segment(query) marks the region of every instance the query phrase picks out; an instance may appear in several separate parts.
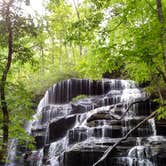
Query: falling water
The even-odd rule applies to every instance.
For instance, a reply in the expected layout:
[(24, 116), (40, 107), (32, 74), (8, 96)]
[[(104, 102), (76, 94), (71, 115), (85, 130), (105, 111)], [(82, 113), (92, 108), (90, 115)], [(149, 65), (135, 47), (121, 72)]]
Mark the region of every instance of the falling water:
[(48, 155), (48, 159), (50, 163), (51, 166), (59, 166), (59, 157), (67, 147), (66, 143), (67, 143), (66, 137), (58, 141), (51, 143), (49, 149)]
[[(56, 84), (47, 91), (44, 97), (39, 104), (37, 111), (33, 118), (28, 130), (35, 139), (39, 153), (40, 160), (37, 162), (37, 166), (45, 165), (56, 166), (83, 166), (91, 166), (103, 153), (109, 146), (113, 144), (127, 133), (131, 129), (135, 126), (150, 113), (149, 103), (144, 102), (144, 100), (147, 96), (145, 92), (136, 85), (134, 81), (110, 79), (104, 79), (101, 81), (94, 81), (82, 79), (71, 79), (69, 80), (63, 81)], [(118, 165), (127, 166), (157, 166), (154, 158), (159, 152), (154, 152), (155, 146), (151, 148), (151, 144), (156, 141), (156, 134), (155, 119), (150, 119), (145, 125), (136, 130), (127, 141), (117, 148), (118, 150), (105, 166), (111, 165), (114, 166)], [(135, 101), (143, 101), (139, 103), (132, 105), (126, 115), (122, 119), (118, 120), (123, 114), (128, 106)], [(72, 98), (82, 94), (87, 95), (87, 98), (76, 101), (72, 101)], [(165, 138), (161, 138), (161, 142), (165, 143)]]
[(8, 149), (7, 164), (6, 162), (5, 166), (15, 166), (16, 153), (17, 145), (17, 139), (12, 139), (10, 142)]
[(155, 122), (155, 118), (152, 118), (147, 121), (150, 123), (153, 134), (153, 136), (156, 136), (157, 134)]
[(42, 162), (44, 154), (43, 155), (44, 151), (43, 153), (43, 147), (39, 152), (39, 158), (37, 162), (37, 166), (42, 166), (42, 163), (44, 162)]

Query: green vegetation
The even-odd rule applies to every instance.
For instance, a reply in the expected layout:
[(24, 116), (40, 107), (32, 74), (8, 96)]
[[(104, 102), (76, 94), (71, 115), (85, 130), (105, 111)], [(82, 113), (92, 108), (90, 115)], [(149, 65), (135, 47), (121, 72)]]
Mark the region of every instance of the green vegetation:
[[(44, 15), (27, 16), (23, 14), (26, 11), (17, 6), (17, 0), (0, 1), (0, 84), (0, 101), (1, 105), (0, 118), (0, 160), (2, 161), (5, 157), (8, 139), (16, 137), (21, 141), (26, 139), (33, 144), (33, 140), (26, 134), (23, 124), (29, 119), (33, 113), (34, 102), (32, 102), (35, 97), (44, 93), (47, 88), (58, 81), (74, 77), (81, 78), (101, 79), (103, 74), (109, 73), (110, 77), (116, 77), (135, 80), (140, 83), (150, 83), (145, 89), (156, 96), (156, 100), (161, 104), (166, 103), (166, 11), (166, 0), (129, 0), (84, 0), (82, 1), (72, 0), (72, 5), (69, 1), (59, 0), (50, 0), (45, 7), (46, 11)], [(162, 107), (159, 111), (159, 118), (166, 118), (166, 110)], [(85, 97), (81, 95), (72, 100), (75, 100)]]
[(72, 97), (72, 102), (75, 102), (81, 99), (87, 98), (87, 95), (79, 95), (77, 96), (73, 98)]

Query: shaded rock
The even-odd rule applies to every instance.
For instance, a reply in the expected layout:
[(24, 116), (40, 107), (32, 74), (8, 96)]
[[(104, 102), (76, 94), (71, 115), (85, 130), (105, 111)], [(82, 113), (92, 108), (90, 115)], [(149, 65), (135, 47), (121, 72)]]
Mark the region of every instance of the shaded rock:
[(49, 124), (49, 142), (53, 142), (56, 141), (61, 138), (65, 136), (68, 130), (72, 128), (74, 126), (76, 118), (76, 116), (67, 116), (69, 117), (65, 117), (58, 120), (54, 121), (53, 122)]
[[(144, 119), (156, 108), (156, 104), (150, 101), (152, 99), (145, 100), (145, 94), (142, 89), (138, 88), (134, 82), (122, 80), (109, 80), (109, 79), (98, 81), (93, 81), (85, 79), (71, 79), (69, 80), (61, 81), (49, 89), (40, 105), (44, 108), (37, 113), (42, 113), (42, 117), (36, 121), (35, 129), (32, 130), (32, 134), (35, 138), (37, 148), (44, 147), (44, 155), (40, 160), (43, 166), (52, 164), (55, 165), (60, 162), (60, 166), (92, 166), (102, 155), (108, 147), (112, 147), (119, 139), (123, 137), (134, 127)], [(129, 138), (118, 145), (100, 166), (127, 166), (131, 165), (135, 166), (146, 165), (152, 162), (158, 166), (162, 165), (162, 160), (165, 160), (166, 139), (158, 136), (152, 137), (156, 132), (155, 129), (155, 123), (154, 119), (151, 119), (132, 133)], [(156, 133), (164, 135), (166, 126), (165, 122), (156, 122), (158, 131)], [(72, 98), (82, 94), (90, 96), (71, 103)], [(121, 118), (124, 113), (132, 101), (139, 101), (139, 103), (133, 104), (125, 115), (125, 116)], [(34, 162), (29, 165), (30, 166), (35, 165), (36, 160), (32, 157), (36, 154), (30, 155)]]
[(88, 138), (87, 129), (85, 128), (75, 128), (71, 130), (69, 130), (68, 137), (69, 138), (68, 141), (69, 144), (72, 144), (86, 140)]
[(162, 119), (164, 120), (158, 120), (156, 121), (156, 125), (157, 135), (161, 135), (166, 136), (166, 120)]
[(98, 112), (92, 115), (87, 119), (87, 123), (89, 123), (90, 121), (99, 120), (105, 119), (103, 120), (109, 120), (113, 119), (112, 116), (107, 112), (109, 111), (102, 111)]

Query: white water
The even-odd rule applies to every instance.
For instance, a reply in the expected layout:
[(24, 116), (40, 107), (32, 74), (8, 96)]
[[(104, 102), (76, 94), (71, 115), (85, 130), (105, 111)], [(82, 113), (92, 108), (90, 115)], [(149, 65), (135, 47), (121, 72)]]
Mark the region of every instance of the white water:
[(8, 155), (6, 161), (7, 159), (7, 164), (6, 162), (5, 166), (15, 166), (15, 162), (14, 162), (16, 158), (16, 154), (17, 144), (17, 139), (12, 139), (9, 145), (8, 150)]
[(63, 153), (64, 150), (67, 149), (67, 141), (65, 136), (64, 138), (58, 141), (51, 143), (49, 148), (48, 157), (49, 162), (50, 160), (50, 165), (53, 166), (59, 166), (59, 162), (58, 158), (59, 160), (59, 154), (60, 156), (62, 152)]
[[(135, 84), (133, 81), (129, 81), (123, 80), (121, 81), (123, 90), (122, 89), (119, 93), (119, 90), (113, 90), (109, 92), (108, 93), (108, 94), (113, 93), (120, 95), (120, 102), (126, 102), (128, 106), (128, 103), (134, 101), (135, 99), (142, 98), (146, 97), (146, 94), (136, 88)], [(91, 111), (84, 114), (79, 117), (81, 119), (85, 118), (84, 119), (83, 121), (79, 120), (77, 115), (75, 126), (73, 129), (78, 128), (76, 127), (87, 128), (86, 132), (87, 131), (88, 138), (92, 137), (93, 133), (93, 129), (92, 131), (89, 127), (87, 127), (87, 120), (93, 115), (103, 111), (109, 111), (110, 107), (111, 106), (104, 106), (105, 105), (110, 102), (108, 102), (108, 98), (106, 97), (107, 98), (104, 97), (103, 99), (103, 107), (92, 109)], [(51, 143), (49, 150), (49, 157), (50, 165), (53, 166), (59, 166), (59, 160), (58, 160), (60, 153), (61, 153), (65, 150), (67, 150), (67, 135), (64, 139)], [(100, 140), (102, 144), (102, 142), (105, 136), (105, 129), (109, 127), (110, 128), (111, 128), (105, 121), (104, 125), (98, 126), (98, 128), (102, 127), (101, 136)], [(116, 89), (116, 80), (112, 80), (111, 79), (110, 86), (111, 89)], [(102, 83), (102, 92), (104, 95), (104, 82), (106, 81), (110, 81), (110, 80), (104, 80), (103, 78)], [(130, 155), (129, 154), (128, 160), (131, 166), (132, 162), (132, 159)], [(69, 99), (69, 89), (67, 91), (67, 99)], [(95, 138), (87, 140), (89, 141), (89, 144), (92, 140), (95, 141)], [(70, 83), (71, 84), (68, 80), (68, 88), (70, 87)], [(116, 96), (115, 97), (113, 103), (116, 103), (117, 100), (115, 100)], [(77, 140), (81, 140), (81, 136), (79, 133), (79, 139)], [(128, 116), (126, 120), (128, 120), (129, 117)], [(91, 91), (91, 89), (88, 90)]]
[(39, 152), (39, 158), (37, 162), (37, 166), (42, 166), (42, 162), (44, 154), (43, 149), (43, 147)]
[(153, 136), (156, 136), (157, 134), (155, 122), (155, 119), (153, 118), (149, 119), (148, 121), (150, 124), (153, 132)]
[[(115, 113), (117, 103), (122, 103), (122, 112), (124, 112), (129, 104), (134, 101), (140, 99), (144, 99), (147, 94), (137, 87), (134, 81), (102, 79), (102, 93), (100, 101), (102, 102), (99, 108), (95, 108), (96, 104), (93, 100), (95, 99), (89, 97), (88, 99), (80, 100), (80, 104), (82, 104), (85, 108), (85, 112), (81, 114), (76, 116), (76, 120), (75, 124), (71, 130), (73, 130), (73, 139), (75, 138), (74, 130), (81, 129), (79, 130), (83, 132), (78, 132), (78, 138), (77, 143), (82, 142), (82, 143), (87, 142), (92, 148), (94, 142), (98, 142), (102, 143), (107, 140), (112, 141), (118, 140), (118, 138), (113, 138), (113, 135), (107, 138), (105, 136), (108, 129), (113, 131), (113, 127), (108, 124), (107, 120), (102, 121), (98, 122), (97, 127), (89, 127), (87, 124), (89, 119), (94, 116), (103, 112), (110, 112), (107, 114), (115, 114), (114, 116), (118, 116)], [(54, 95), (50, 96), (49, 91), (47, 91), (44, 97), (40, 102), (36, 113), (33, 118), (34, 118), (29, 124), (27, 131), (30, 133), (31, 129), (34, 129), (42, 126), (40, 121), (42, 114), (43, 109), (47, 106), (51, 107), (47, 110), (47, 117), (45, 117), (48, 122), (43, 125), (46, 125), (45, 140), (45, 146), (49, 141), (49, 123), (59, 118), (64, 117), (70, 115), (71, 109), (71, 104), (57, 104), (49, 103), (49, 98), (51, 98), (51, 101), (56, 101), (55, 92), (56, 85), (54, 85), (53, 90)], [(143, 144), (138, 131), (138, 137), (133, 139), (136, 139), (136, 146), (132, 147), (128, 152), (128, 156), (123, 158), (119, 158), (119, 162), (127, 162), (129, 166), (133, 166), (136, 159), (138, 166), (156, 166), (148, 159), (153, 156), (151, 156), (151, 148), (150, 148)], [(59, 156), (70, 149), (70, 148), (77, 147), (76, 143), (74, 143), (69, 145), (68, 139), (69, 140), (68, 132), (63, 138), (55, 142), (51, 142), (48, 152), (48, 160), (51, 166), (59, 166)], [(124, 123), (122, 130), (122, 135), (124, 136), (128, 130), (129, 130), (133, 127), (130, 121), (134, 119), (138, 120), (134, 112), (138, 109), (136, 104), (134, 105), (123, 119)], [(144, 132), (146, 134), (152, 130), (151, 139), (156, 139), (156, 133), (155, 120), (153, 119), (149, 119), (147, 127)], [(67, 79), (66, 98), (67, 102), (70, 101), (72, 94), (72, 82)], [(41, 149), (39, 155), (40, 160), (37, 162), (37, 166), (42, 166), (43, 149)], [(88, 87), (88, 94), (91, 94), (92, 90), (91, 86), (92, 82), (87, 80), (86, 83)], [(110, 89), (105, 95), (104, 92), (106, 87), (105, 82), (109, 83)], [(83, 82), (84, 81), (80, 80), (80, 91), (84, 90), (83, 89)], [(57, 84), (59, 88), (64, 88), (65, 83), (61, 84)], [(110, 108), (110, 100), (112, 100), (112, 103), (116, 105), (111, 109)], [(82, 140), (82, 135), (86, 135), (88, 137)], [(55, 117), (51, 115), (56, 112)]]

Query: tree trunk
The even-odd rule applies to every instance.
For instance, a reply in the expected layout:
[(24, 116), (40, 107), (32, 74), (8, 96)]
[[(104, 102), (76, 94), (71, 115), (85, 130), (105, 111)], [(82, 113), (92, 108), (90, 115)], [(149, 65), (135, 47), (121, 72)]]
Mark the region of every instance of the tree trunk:
[(62, 55), (63, 49), (62, 51), (63, 47), (62, 42), (60, 39), (59, 50), (59, 71), (62, 72), (62, 62), (63, 58)]
[(40, 46), (41, 56), (41, 66), (42, 64), (41, 68), (42, 66), (41, 71), (44, 72), (45, 70), (45, 64), (44, 53), (44, 49), (42, 44), (42, 42)]
[[(165, 30), (166, 30), (165, 26), (165, 22), (162, 8), (162, 4), (161, 0), (156, 0), (157, 11), (158, 19), (161, 25), (161, 35), (160, 33), (161, 40), (161, 44), (163, 51), (163, 55), (164, 67), (166, 73), (166, 34)], [(166, 78), (165, 72), (164, 75)]]
[(0, 152), (0, 163), (4, 163), (5, 162), (7, 150), (9, 130), (9, 113), (6, 98), (5, 89), (8, 72), (9, 72), (12, 60), (13, 48), (13, 39), (12, 28), (10, 14), (10, 6), (12, 3), (12, 1), (11, 0), (7, 7), (6, 14), (6, 25), (8, 36), (8, 54), (6, 64), (3, 71), (1, 78), (0, 87), (0, 99), (1, 109), (3, 117), (3, 126), (2, 131), (3, 129), (2, 142), (2, 146)]
[[(81, 21), (80, 16), (80, 12), (79, 14), (78, 8), (76, 4), (75, 0), (73, 0), (74, 7), (76, 12), (78, 21), (80, 22)], [(80, 38), (79, 51), (81, 57), (82, 55), (82, 47), (81, 40)], [(81, 37), (81, 32), (79, 30), (79, 37)]]

